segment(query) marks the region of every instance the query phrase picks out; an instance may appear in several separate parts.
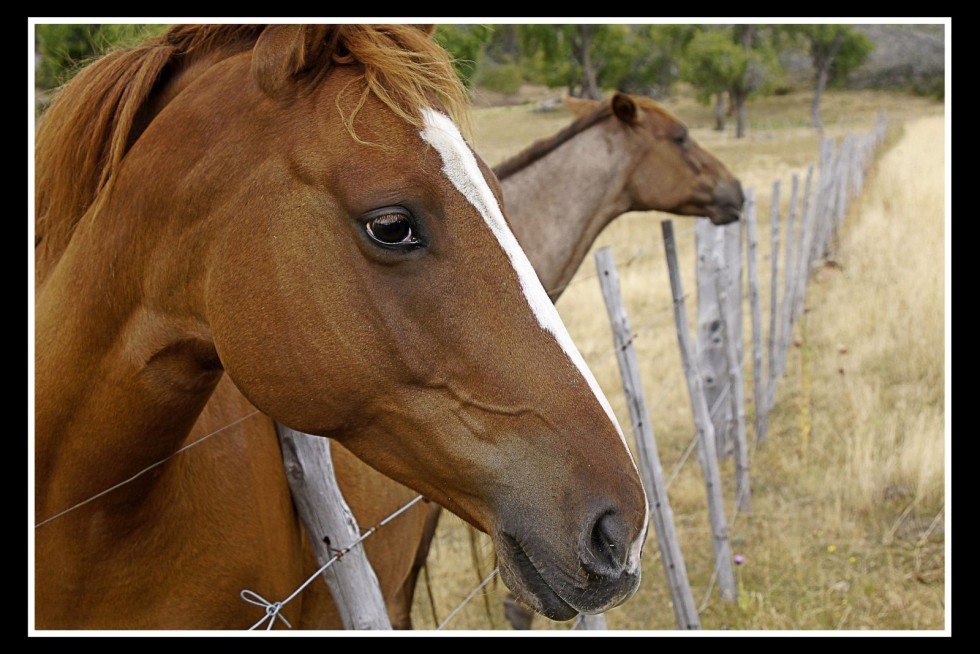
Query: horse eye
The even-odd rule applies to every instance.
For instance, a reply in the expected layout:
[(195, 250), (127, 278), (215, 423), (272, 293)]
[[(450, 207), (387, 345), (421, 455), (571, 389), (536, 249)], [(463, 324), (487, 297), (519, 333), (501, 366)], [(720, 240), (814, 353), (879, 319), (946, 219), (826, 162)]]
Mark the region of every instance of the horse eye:
[(676, 144), (682, 147), (686, 146), (688, 137), (688, 133), (686, 129), (672, 139)]
[(399, 245), (403, 244), (412, 245), (419, 243), (412, 228), (412, 223), (407, 215), (392, 211), (377, 215), (369, 219), (365, 224), (366, 231), (372, 239), (384, 245)]

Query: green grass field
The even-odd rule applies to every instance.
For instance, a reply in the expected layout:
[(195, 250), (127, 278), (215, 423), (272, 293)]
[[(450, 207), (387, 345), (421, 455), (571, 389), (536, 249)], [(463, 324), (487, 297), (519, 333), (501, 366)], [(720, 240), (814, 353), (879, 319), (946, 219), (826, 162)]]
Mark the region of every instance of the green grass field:
[[(946, 612), (944, 341), (944, 105), (920, 98), (876, 92), (830, 92), (824, 100), (823, 117), (830, 136), (869, 130), (880, 109), (888, 110), (890, 132), (859, 198), (850, 205), (835, 266), (822, 269), (809, 283), (806, 315), (797, 325), (769, 427), (769, 443), (755, 451), (751, 462), (752, 513), (736, 517), (730, 536), (734, 552), (745, 558), (736, 570), (740, 598), (727, 605), (709, 590), (712, 556), (702, 475), (693, 455), (668, 489), (690, 580), (705, 630), (944, 629)], [(623, 296), (634, 328), (647, 326), (635, 343), (643, 370), (643, 383), (666, 476), (670, 477), (694, 431), (674, 328), (659, 221), (669, 216), (653, 212), (624, 214), (600, 235), (595, 247), (610, 246), (620, 267)], [(745, 140), (711, 130), (712, 113), (684, 93), (666, 104), (690, 126), (693, 137), (719, 157), (758, 197), (761, 280), (769, 276), (769, 209), (772, 181), (783, 179), (783, 217), (787, 212), (790, 176), (817, 159), (818, 135), (807, 126), (810, 96), (804, 92), (755, 100), (748, 107), (751, 131)], [(495, 564), (488, 538), (479, 533), (471, 547), (471, 530), (455, 517), (445, 516), (433, 545), (429, 573), (436, 617), (423, 580), (416, 594), (415, 628), (434, 628)], [(612, 346), (612, 338), (590, 254), (557, 307), (624, 426), (629, 420)], [(472, 139), (482, 156), (492, 165), (571, 121), (568, 112), (533, 113), (519, 106), (476, 109)], [(643, 582), (635, 597), (606, 614), (610, 629), (668, 630), (676, 628), (653, 531), (645, 548)], [(500, 603), (506, 589), (497, 581), (453, 619), (450, 629), (507, 628)], [(675, 218), (685, 290), (694, 289), (692, 218)], [(729, 508), (734, 498), (734, 466), (730, 459), (721, 466)], [(537, 617), (534, 629), (568, 629), (569, 625)], [(751, 396), (751, 365), (746, 360), (745, 390)], [(764, 325), (768, 325), (768, 290), (762, 293)], [(748, 305), (744, 333), (750, 334)]]

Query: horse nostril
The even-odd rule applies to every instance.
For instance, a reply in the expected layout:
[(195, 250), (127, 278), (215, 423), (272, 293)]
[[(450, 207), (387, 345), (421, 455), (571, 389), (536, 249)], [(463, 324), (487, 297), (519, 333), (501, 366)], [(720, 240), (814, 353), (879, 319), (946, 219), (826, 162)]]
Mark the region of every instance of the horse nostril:
[(607, 512), (600, 516), (591, 529), (588, 551), (583, 552), (582, 561), (584, 567), (591, 572), (604, 576), (619, 576), (625, 568), (628, 555), (630, 531), (626, 523), (614, 512)]
[(739, 220), (744, 202), (744, 194), (741, 184), (737, 178), (729, 181), (719, 181), (715, 189), (714, 198), (715, 210), (710, 216), (713, 223), (721, 225), (730, 223)]

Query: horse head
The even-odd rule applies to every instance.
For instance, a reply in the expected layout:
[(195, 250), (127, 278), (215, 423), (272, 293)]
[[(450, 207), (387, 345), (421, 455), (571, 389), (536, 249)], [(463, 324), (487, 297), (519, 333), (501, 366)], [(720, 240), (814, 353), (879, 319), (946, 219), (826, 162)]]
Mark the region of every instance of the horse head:
[[(641, 550), (647, 527), (645, 498), (634, 463), (614, 414), (508, 226), (495, 176), (465, 142), (455, 122), (464, 94), (445, 54), (424, 31), (412, 27), (276, 25), (247, 33), (254, 43), (235, 42), (224, 57), (206, 54), (221, 37), (180, 27), (169, 35), (171, 46), (185, 38), (204, 64), (161, 62), (156, 71), (167, 86), (146, 91), (119, 143), (126, 144), (97, 203), (72, 226), (71, 241), (46, 275), (38, 300), (39, 376), (47, 384), (63, 361), (77, 361), (84, 341), (64, 335), (74, 329), (101, 327), (103, 349), (85, 356), (119, 372), (73, 386), (61, 399), (83, 407), (68, 420), (47, 403), (39, 409), (39, 440), (54, 432), (131, 434), (130, 451), (149, 440), (179, 442), (224, 372), (253, 404), (275, 420), (303, 432), (335, 438), (371, 466), (445, 506), (491, 535), (498, 548), (502, 578), (516, 593), (540, 612), (557, 619), (608, 609), (633, 594), (639, 582)], [(57, 309), (90, 282), (96, 292), (66, 317)]]
[(707, 216), (714, 224), (725, 224), (738, 220), (744, 200), (741, 184), (716, 157), (701, 147), (690, 135), (687, 127), (660, 104), (650, 99), (617, 92), (605, 103), (584, 99), (566, 98), (566, 104), (575, 116), (584, 116), (608, 104), (617, 120), (634, 135), (630, 142), (633, 165), (627, 186), (632, 210), (658, 210), (682, 215)]

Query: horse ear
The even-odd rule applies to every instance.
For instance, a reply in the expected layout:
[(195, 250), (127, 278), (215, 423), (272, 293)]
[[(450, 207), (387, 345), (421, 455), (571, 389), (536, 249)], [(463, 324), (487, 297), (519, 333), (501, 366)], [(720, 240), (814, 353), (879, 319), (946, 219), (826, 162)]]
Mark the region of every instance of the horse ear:
[(635, 124), (638, 120), (638, 108), (633, 98), (626, 94), (618, 92), (611, 99), (612, 112), (623, 122), (630, 125)]
[(282, 24), (268, 26), (259, 37), (253, 49), (251, 67), (253, 75), (264, 92), (270, 95), (276, 95), (297, 75), (313, 66), (322, 54), (327, 44), (327, 40), (335, 27), (328, 25), (299, 25)]
[(590, 113), (598, 107), (599, 103), (594, 100), (574, 97), (566, 95), (563, 99), (566, 106), (573, 114), (577, 119)]
[(437, 28), (437, 24), (422, 24), (420, 25), (416, 25), (417, 28), (430, 37), (433, 36)]

